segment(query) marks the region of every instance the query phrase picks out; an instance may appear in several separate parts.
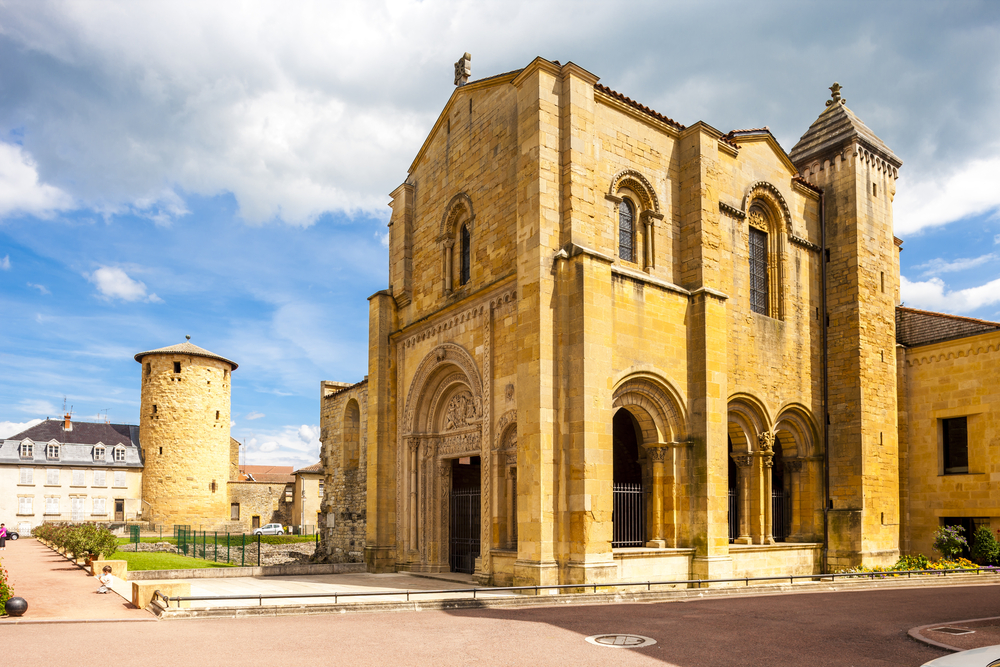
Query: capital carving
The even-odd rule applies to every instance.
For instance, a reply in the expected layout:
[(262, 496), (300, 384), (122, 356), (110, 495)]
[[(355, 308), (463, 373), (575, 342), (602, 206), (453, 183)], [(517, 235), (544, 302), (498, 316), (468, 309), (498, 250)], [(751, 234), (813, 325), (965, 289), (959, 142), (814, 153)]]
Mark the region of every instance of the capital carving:
[(788, 459), (783, 461), (783, 465), (785, 469), (790, 472), (801, 472), (803, 464), (803, 461), (800, 459)]
[(749, 468), (751, 465), (753, 457), (749, 454), (730, 454), (731, 458), (737, 467), (742, 468)]
[(647, 447), (647, 452), (651, 460), (655, 462), (662, 462), (666, 459), (667, 447), (652, 445)]
[(766, 452), (773, 452), (774, 437), (774, 433), (769, 431), (764, 431), (758, 437), (758, 441), (761, 451)]
[(767, 468), (773, 467), (773, 454), (769, 453), (764, 453), (761, 457), (763, 466)]
[(411, 453), (415, 453), (418, 451), (420, 443), (419, 439), (413, 438), (408, 440), (409, 449)]

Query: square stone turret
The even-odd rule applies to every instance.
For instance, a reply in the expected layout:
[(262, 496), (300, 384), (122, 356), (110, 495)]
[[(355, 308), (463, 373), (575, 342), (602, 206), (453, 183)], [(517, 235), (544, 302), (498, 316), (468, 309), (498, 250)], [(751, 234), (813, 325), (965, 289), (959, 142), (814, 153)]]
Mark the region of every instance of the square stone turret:
[(893, 234), (892, 203), (900, 160), (846, 105), (835, 82), (826, 108), (790, 152), (790, 157), (801, 175), (824, 190), (827, 301), (829, 482), (829, 568), (867, 564), (892, 564), (899, 555), (895, 326), (894, 312), (899, 279), (898, 256)]

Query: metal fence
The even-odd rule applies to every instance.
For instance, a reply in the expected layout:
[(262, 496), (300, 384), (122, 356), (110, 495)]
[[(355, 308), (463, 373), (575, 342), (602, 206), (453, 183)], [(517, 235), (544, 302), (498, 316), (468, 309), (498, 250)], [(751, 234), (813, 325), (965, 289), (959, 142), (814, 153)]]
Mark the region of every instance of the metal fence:
[(728, 490), (728, 530), (730, 543), (734, 541), (739, 537), (739, 514), (738, 489), (731, 486)]
[(597, 593), (599, 589), (628, 588), (634, 589), (645, 587), (647, 591), (652, 591), (654, 586), (669, 586), (675, 588), (701, 588), (705, 585), (720, 584), (742, 584), (748, 587), (751, 582), (772, 582), (793, 584), (797, 581), (817, 582), (841, 579), (866, 579), (870, 580), (919, 576), (946, 576), (950, 574), (1000, 574), (1000, 567), (980, 567), (967, 569), (893, 571), (885, 572), (790, 575), (710, 579), (652, 580), (647, 581), (549, 585), (537, 585), (502, 587), (478, 587), (457, 589), (389, 590), (359, 592), (337, 591), (322, 593), (263, 594), (216, 596), (168, 596), (158, 590), (154, 591), (153, 599), (161, 599), (168, 608), (173, 601), (179, 609), (184, 601), (222, 601), (255, 600), (262, 606), (264, 599), (293, 599), (332, 598), (335, 605), (343, 598), (360, 598), (378, 596), (388, 597), (405, 595), (406, 601), (410, 601), (411, 596), (471, 593), (471, 599), (477, 599), (477, 594), (513, 592), (538, 594), (543, 591), (567, 591), (571, 593)]
[(645, 500), (642, 484), (616, 482), (613, 486), (613, 536), (612, 547), (640, 547), (645, 545)]
[(450, 498), (450, 541), (449, 558), (452, 571), (473, 574), (475, 567), (475, 559), (480, 556), (481, 540), (480, 531), (481, 489), (477, 486), (460, 489), (453, 489)]
[(234, 533), (210, 531), (193, 531), (184, 526), (174, 526), (174, 536), (178, 553), (191, 557), (243, 566), (261, 564), (260, 535), (249, 535), (242, 533)]
[(786, 496), (783, 489), (772, 489), (772, 535), (775, 540), (781, 542), (785, 541), (788, 535), (788, 520), (790, 516), (789, 506), (790, 496)]

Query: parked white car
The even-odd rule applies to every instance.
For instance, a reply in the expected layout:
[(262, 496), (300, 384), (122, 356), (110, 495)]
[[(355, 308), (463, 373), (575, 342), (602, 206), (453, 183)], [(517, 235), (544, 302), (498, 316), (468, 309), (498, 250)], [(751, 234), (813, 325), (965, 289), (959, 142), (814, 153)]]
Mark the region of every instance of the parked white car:
[(278, 523), (271, 523), (259, 528), (255, 529), (253, 533), (255, 535), (283, 535), (284, 533), (283, 526)]
[(925, 663), (923, 667), (992, 667), (1000, 665), (1000, 645), (995, 645), (954, 653)]

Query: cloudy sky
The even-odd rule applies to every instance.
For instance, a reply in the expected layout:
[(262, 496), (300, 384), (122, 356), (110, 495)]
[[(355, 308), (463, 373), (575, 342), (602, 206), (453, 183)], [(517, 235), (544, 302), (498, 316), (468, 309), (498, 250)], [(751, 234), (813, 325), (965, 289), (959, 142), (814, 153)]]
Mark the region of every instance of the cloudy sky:
[(64, 396), (78, 418), (138, 423), (139, 351), (191, 340), (241, 364), (233, 377), (233, 435), (247, 444), (247, 462), (305, 466), (318, 460), (319, 380), (358, 381), (366, 374), (367, 296), (387, 285), (386, 232), (388, 193), (404, 180), (408, 166), (452, 90), (453, 62), (470, 50), (474, 79), (522, 67), (536, 56), (580, 64), (609, 86), (686, 125), (702, 120), (722, 130), (768, 125), (787, 151), (823, 109), (832, 81), (840, 81), (848, 105), (904, 160), (895, 201), (896, 234), (903, 239), (903, 301), (911, 306), (1000, 321), (1000, 2), (768, 2), (745, 3), (609, 2), (240, 2), (61, 2), (0, 0), (0, 401), (0, 436), (10, 435), (32, 420), (60, 414)]

